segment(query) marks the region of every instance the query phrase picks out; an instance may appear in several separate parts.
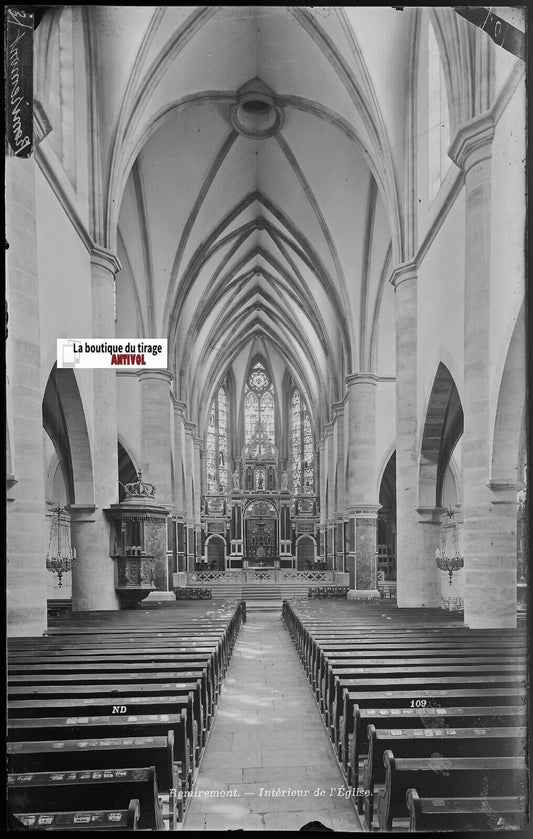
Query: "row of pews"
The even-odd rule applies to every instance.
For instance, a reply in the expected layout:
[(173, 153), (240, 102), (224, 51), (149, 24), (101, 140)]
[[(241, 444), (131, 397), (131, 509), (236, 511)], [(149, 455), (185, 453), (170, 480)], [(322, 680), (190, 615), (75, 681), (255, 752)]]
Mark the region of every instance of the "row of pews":
[(212, 588), (190, 587), (178, 587), (173, 589), (177, 600), (199, 600), (212, 599)]
[(8, 744), (8, 803), (11, 819), (23, 829), (69, 830), (76, 829), (158, 830), (173, 829), (182, 821), (238, 632), (246, 618), (245, 603), (190, 602), (133, 611), (72, 613), (49, 621), (48, 633), (43, 637), (11, 638), (8, 642)]
[(308, 599), (316, 598), (320, 599), (329, 598), (335, 598), (346, 599), (349, 590), (349, 586), (343, 586), (331, 585), (333, 586), (317, 587), (310, 587), (308, 590)]
[(527, 732), (526, 695), (528, 653), (526, 629), (470, 630), (463, 625), (461, 615), (434, 609), (399, 609), (389, 602), (337, 602), (334, 609), (322, 602), (284, 601), (282, 614), (297, 649), (337, 755), (347, 785), (368, 831), (523, 830), (526, 822), (528, 779), (526, 763)]

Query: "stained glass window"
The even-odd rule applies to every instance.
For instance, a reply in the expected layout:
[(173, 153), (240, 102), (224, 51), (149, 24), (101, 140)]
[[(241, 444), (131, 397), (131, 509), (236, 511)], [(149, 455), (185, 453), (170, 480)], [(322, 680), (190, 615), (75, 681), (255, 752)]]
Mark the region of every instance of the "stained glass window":
[(292, 464), (292, 486), (294, 494), (314, 494), (314, 443), (312, 429), (308, 411), (304, 401), (298, 389), (294, 387), (291, 402), (291, 442)]
[(226, 492), (228, 488), (228, 413), (227, 394), (225, 388), (221, 385), (211, 405), (206, 443), (207, 493)]
[(245, 444), (248, 445), (252, 440), (252, 438), (259, 420), (259, 401), (256, 393), (249, 391), (245, 397)]
[(271, 384), (269, 375), (263, 365), (259, 362), (257, 362), (252, 369), (248, 378), (248, 383), (251, 388), (258, 392), (262, 392)]
[(250, 444), (259, 425), (261, 425), (266, 439), (273, 443), (275, 439), (275, 408), (273, 387), (270, 376), (263, 364), (256, 362), (248, 375), (246, 393), (244, 402), (245, 420), (245, 445)]

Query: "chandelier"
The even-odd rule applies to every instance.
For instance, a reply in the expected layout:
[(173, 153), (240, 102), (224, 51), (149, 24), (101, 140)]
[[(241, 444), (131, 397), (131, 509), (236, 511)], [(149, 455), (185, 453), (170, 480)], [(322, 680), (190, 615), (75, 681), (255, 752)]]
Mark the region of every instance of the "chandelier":
[[(453, 573), (464, 566), (464, 558), (460, 554), (458, 540), (458, 526), (455, 517), (455, 508), (451, 506), (446, 509), (446, 514), (448, 518), (448, 523), (442, 527), (440, 537), (440, 549), (436, 548), (436, 554), (435, 558), (436, 564), (439, 569), (447, 572), (449, 576), (449, 584), (452, 585), (452, 581)], [(451, 555), (447, 554), (447, 533), (451, 531), (452, 538), (452, 551)]]
[(49, 542), (46, 558), (46, 569), (58, 575), (58, 586), (62, 588), (62, 578), (63, 574), (71, 571), (73, 563), (77, 561), (76, 549), (71, 547), (70, 540), (70, 522), (65, 510), (58, 505), (53, 510), (50, 514), (51, 520), (51, 524)]

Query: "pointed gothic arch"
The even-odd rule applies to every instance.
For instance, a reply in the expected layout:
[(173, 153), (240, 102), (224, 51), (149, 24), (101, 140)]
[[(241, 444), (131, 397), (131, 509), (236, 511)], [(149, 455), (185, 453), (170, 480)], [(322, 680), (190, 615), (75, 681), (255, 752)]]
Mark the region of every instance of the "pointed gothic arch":
[(54, 365), (47, 381), (42, 404), (43, 426), (52, 441), (62, 465), (68, 502), (79, 504), (94, 504), (94, 487), (91, 449), (83, 404), (74, 371), (70, 369), (59, 369)]
[(447, 367), (440, 362), (434, 380), (427, 408), (421, 447), (419, 473), (419, 506), (424, 507), (439, 507), (442, 503), (442, 494), (445, 474), (455, 447), (463, 432), (464, 423), (463, 410), (459, 394), (453, 378)]
[(520, 442), (525, 437), (526, 389), (526, 361), (525, 357), (526, 331), (525, 306), (522, 304), (510, 341), (500, 385), (494, 427), (492, 458), (491, 481), (500, 482), (517, 482), (520, 456)]

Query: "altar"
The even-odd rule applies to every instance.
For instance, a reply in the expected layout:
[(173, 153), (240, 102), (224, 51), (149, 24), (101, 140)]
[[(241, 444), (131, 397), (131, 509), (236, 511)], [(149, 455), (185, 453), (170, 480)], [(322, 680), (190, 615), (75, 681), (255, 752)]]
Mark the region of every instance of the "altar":
[(277, 448), (263, 424), (258, 420), (248, 442), (242, 450), (242, 457), (232, 473), (232, 488), (228, 491), (209, 492), (202, 500), (201, 521), (201, 555), (205, 568), (196, 562), (195, 571), (220, 574), (226, 569), (230, 574), (239, 573), (266, 577), (282, 572), (327, 570), (324, 556), (320, 569), (315, 568), (320, 555), (317, 537), (319, 522), (319, 499), (310, 492), (302, 495), (291, 493), (285, 461), (280, 463)]
[(279, 569), (280, 567), (280, 561), (279, 557), (271, 558), (273, 557), (260, 558), (256, 556), (243, 558), (243, 569), (252, 570)]

